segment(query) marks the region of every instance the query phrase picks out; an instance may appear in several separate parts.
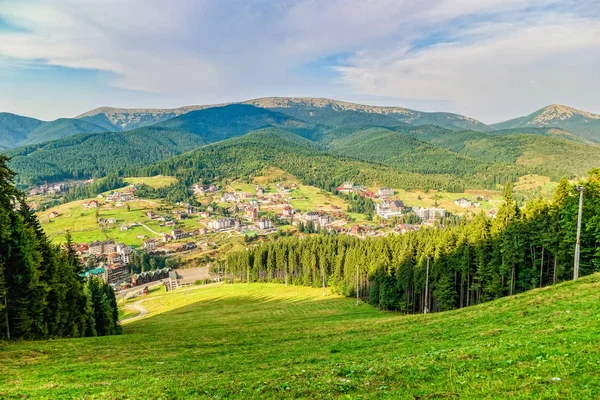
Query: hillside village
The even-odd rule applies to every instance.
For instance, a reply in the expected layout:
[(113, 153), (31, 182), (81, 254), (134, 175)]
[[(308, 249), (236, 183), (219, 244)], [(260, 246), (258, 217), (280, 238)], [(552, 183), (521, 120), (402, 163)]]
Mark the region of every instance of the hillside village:
[[(51, 237), (60, 242), (68, 229), (74, 241), (73, 248), (86, 266), (85, 275), (100, 276), (117, 290), (123, 289), (150, 281), (166, 279), (173, 268), (196, 266), (210, 267), (231, 252), (278, 234), (343, 234), (361, 237), (373, 237), (404, 233), (443, 224), (445, 219), (457, 215), (480, 212), (482, 196), (474, 196), (472, 200), (462, 197), (452, 200), (439, 200), (453, 211), (437, 206), (421, 206), (406, 204), (397, 191), (390, 187), (369, 188), (347, 181), (337, 188), (337, 195), (300, 184), (294, 177), (276, 171), (251, 183), (234, 182), (223, 184), (197, 182), (188, 188), (197, 200), (196, 205), (184, 203), (169, 204), (163, 200), (144, 199), (135, 195), (141, 185), (156, 183), (152, 178), (139, 178), (127, 187), (99, 194), (96, 198), (72, 202), (39, 212), (41, 222)], [(134, 266), (131, 262), (144, 257), (161, 261), (162, 268), (157, 268), (158, 261), (140, 268), (140, 261)], [(372, 205), (373, 209), (353, 210), (351, 203), (359, 201)], [(433, 194), (433, 204), (438, 204), (437, 194)], [(493, 217), (494, 208), (487, 213)], [(168, 180), (160, 185), (174, 182)], [(36, 192), (37, 199), (42, 193)], [(59, 193), (46, 193), (55, 196)]]

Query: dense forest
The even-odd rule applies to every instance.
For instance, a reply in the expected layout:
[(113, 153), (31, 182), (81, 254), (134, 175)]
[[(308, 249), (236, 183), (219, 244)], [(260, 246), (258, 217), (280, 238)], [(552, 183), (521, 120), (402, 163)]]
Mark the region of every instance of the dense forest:
[[(246, 251), (234, 253), (226, 260), (226, 272), (233, 280), (260, 282), (268, 281), (320, 287), (324, 282), (336, 292), (351, 296), (357, 295), (380, 308), (408, 312), (423, 312), (425, 307), (433, 311), (442, 311), (472, 305), (572, 278), (579, 193), (567, 180), (562, 179), (551, 202), (539, 198), (531, 201), (521, 210), (512, 197), (510, 182), (506, 187), (503, 203), (494, 219), (489, 219), (482, 213), (469, 221), (465, 219), (455, 224), (442, 227), (424, 228), (416, 232), (379, 238), (361, 238), (353, 236), (330, 234), (282, 238), (277, 241), (259, 244)], [(581, 245), (580, 275), (584, 275), (600, 270), (600, 254), (597, 250), (600, 244), (600, 170), (594, 170), (583, 184), (585, 191)], [(429, 263), (429, 279), (427, 284), (427, 267)]]
[(73, 249), (69, 234), (63, 249), (52, 245), (42, 229), (35, 215), (26, 203), (24, 194), (14, 187), (14, 174), (7, 166), (7, 158), (0, 155), (0, 338), (11, 339), (33, 339), (57, 337), (77, 337), (116, 334), (120, 332), (116, 299), (113, 289), (98, 278), (83, 279), (80, 275), (83, 271), (83, 267)]

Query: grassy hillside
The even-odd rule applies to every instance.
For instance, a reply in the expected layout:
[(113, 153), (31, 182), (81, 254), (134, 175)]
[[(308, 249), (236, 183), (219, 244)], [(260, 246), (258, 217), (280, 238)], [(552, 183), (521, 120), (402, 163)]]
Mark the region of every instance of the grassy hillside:
[(597, 374), (600, 356), (600, 326), (597, 306), (600, 299), (600, 276), (596, 274), (582, 279), (465, 309), (437, 314), (407, 316), (379, 311), (366, 304), (355, 307), (354, 300), (329, 294), (323, 297), (320, 289), (264, 284), (197, 287), (170, 292), (154, 291), (150, 296), (132, 301), (147, 310), (147, 316), (125, 324), (123, 336), (3, 344), (0, 348), (0, 395), (7, 397), (63, 398), (191, 398), (392, 398), (396, 399), (455, 398), (470, 399), (493, 398), (548, 398), (593, 399), (600, 397), (600, 378)]

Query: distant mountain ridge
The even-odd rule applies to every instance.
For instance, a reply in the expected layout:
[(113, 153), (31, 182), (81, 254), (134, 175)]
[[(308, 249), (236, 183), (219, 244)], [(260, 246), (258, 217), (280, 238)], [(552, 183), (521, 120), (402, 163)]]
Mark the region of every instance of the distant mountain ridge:
[(554, 127), (559, 128), (581, 137), (599, 142), (600, 140), (600, 115), (557, 104), (552, 104), (536, 111), (529, 115), (517, 118), (492, 125), (493, 129), (509, 129), (531, 127)]
[[(209, 109), (215, 110), (233, 105), (252, 106), (292, 118), (295, 125), (306, 124), (312, 132), (298, 133), (312, 140), (322, 141), (325, 128), (337, 129), (336, 135), (343, 134), (344, 130), (373, 127), (393, 129), (423, 126), (436, 126), (453, 131), (468, 130), (502, 135), (511, 134), (525, 134), (551, 136), (563, 136), (574, 140), (600, 142), (600, 115), (556, 104), (545, 107), (529, 115), (492, 125), (487, 125), (475, 119), (463, 115), (441, 112), (424, 112), (401, 107), (367, 105), (324, 98), (298, 97), (266, 97), (241, 102), (203, 105), (192, 105), (169, 109), (100, 107), (73, 118), (61, 118), (54, 121), (44, 121), (8, 113), (0, 113), (0, 149), (12, 148), (55, 140), (79, 134), (109, 132), (121, 132), (151, 126), (185, 130), (198, 121), (192, 123), (194, 113)], [(204, 121), (194, 128), (196, 135), (204, 126), (210, 129), (211, 121)], [(221, 129), (237, 129), (234, 125), (226, 128), (227, 124), (220, 120)], [(282, 129), (293, 130), (290, 125)]]

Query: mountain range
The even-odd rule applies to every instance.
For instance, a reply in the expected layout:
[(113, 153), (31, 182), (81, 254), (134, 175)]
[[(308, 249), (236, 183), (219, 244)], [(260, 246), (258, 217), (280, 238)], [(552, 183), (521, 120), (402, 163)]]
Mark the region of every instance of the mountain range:
[(161, 123), (192, 112), (234, 104), (247, 104), (288, 115), (309, 123), (330, 126), (348, 125), (363, 126), (370, 125), (383, 127), (434, 125), (453, 130), (467, 129), (485, 132), (518, 128), (554, 127), (568, 132), (585, 140), (600, 141), (600, 115), (564, 106), (553, 104), (526, 116), (491, 125), (487, 125), (475, 119), (463, 115), (441, 112), (425, 112), (399, 107), (372, 106), (320, 98), (267, 97), (238, 103), (207, 105), (193, 105), (170, 109), (134, 109), (103, 107), (92, 110), (73, 118), (61, 118), (54, 121), (44, 121), (8, 113), (0, 113), (0, 148), (9, 148), (48, 141), (83, 133), (120, 132)]
[[(254, 166), (259, 158), (279, 167), (294, 159), (297, 167), (301, 163), (296, 156), (285, 160), (269, 151), (289, 154), (290, 143), (303, 148), (302, 153), (315, 168), (333, 164), (338, 176), (366, 179), (380, 183), (384, 181), (397, 187), (431, 186), (457, 190), (468, 187), (494, 188), (498, 184), (529, 173), (538, 173), (555, 178), (584, 176), (589, 169), (600, 166), (600, 147), (591, 133), (600, 116), (560, 106), (550, 106), (529, 116), (491, 126), (457, 114), (421, 112), (397, 107), (379, 107), (315, 98), (263, 98), (240, 103), (215, 106), (195, 106), (166, 110), (100, 108), (77, 117), (47, 122), (6, 113), (0, 114), (0, 138), (5, 149), (1, 151), (12, 158), (10, 166), (19, 173), (19, 184), (29, 184), (42, 181), (101, 176), (114, 172), (136, 174), (139, 170), (195, 149), (202, 154), (220, 149), (237, 152), (237, 163)], [(276, 142), (262, 148), (263, 154), (247, 150), (256, 147), (257, 137), (267, 143), (266, 132), (276, 136)], [(167, 166), (169, 161), (165, 161), (164, 168), (175, 175), (180, 172)], [(346, 164), (345, 169), (335, 161), (343, 158)], [(209, 164), (203, 156), (198, 157), (203, 163)]]

